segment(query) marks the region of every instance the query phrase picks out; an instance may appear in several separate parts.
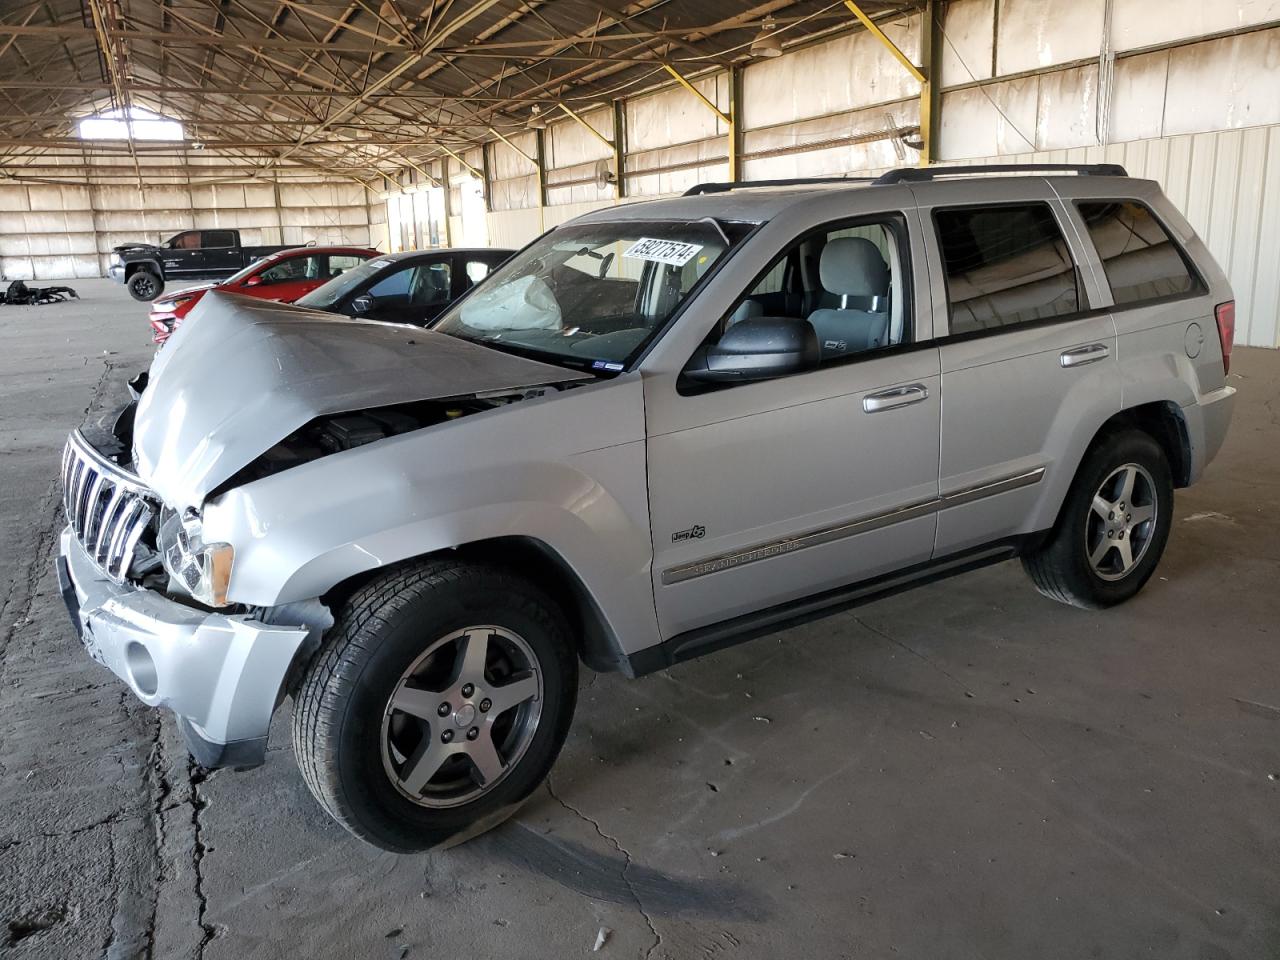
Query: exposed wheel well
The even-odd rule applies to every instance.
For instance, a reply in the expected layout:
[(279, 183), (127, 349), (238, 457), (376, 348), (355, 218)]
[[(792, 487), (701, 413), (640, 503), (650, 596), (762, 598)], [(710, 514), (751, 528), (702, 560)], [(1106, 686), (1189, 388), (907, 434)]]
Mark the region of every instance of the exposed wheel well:
[(1103, 438), (1120, 429), (1131, 428), (1139, 429), (1153, 437), (1161, 447), (1168, 459), (1175, 487), (1180, 488), (1189, 486), (1192, 463), (1189, 437), (1185, 421), (1177, 405), (1168, 401), (1156, 401), (1124, 410), (1110, 418), (1099, 430), (1090, 445), (1090, 449), (1097, 445)]
[[(401, 561), (397, 566), (419, 563), (426, 560), (453, 557), (503, 567), (531, 581), (561, 607), (570, 623), (581, 660), (594, 671), (609, 672), (625, 669), (626, 659), (619, 652), (615, 637), (604, 616), (577, 575), (551, 547), (534, 537), (508, 536), (469, 543), (454, 549), (431, 552)], [(384, 567), (358, 574), (335, 586), (323, 598), (332, 610), (365, 583), (389, 569)]]
[(159, 271), (156, 264), (144, 262), (137, 262), (135, 263), (127, 264), (125, 268), (125, 276), (126, 280), (130, 278), (135, 274), (141, 272), (147, 272), (159, 276)]

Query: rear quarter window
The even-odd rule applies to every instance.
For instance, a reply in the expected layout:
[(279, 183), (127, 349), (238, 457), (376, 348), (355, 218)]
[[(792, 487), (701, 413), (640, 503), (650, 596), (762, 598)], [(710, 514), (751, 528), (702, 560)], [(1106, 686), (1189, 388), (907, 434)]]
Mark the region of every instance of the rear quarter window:
[(1037, 202), (960, 208), (939, 208), (933, 213), (946, 274), (950, 335), (974, 334), (1037, 321), (1066, 318), (1079, 312), (1082, 304), (1075, 264), (1060, 228), (1048, 204)]
[(1133, 201), (1109, 201), (1077, 201), (1077, 207), (1103, 266), (1116, 306), (1127, 306), (1185, 296), (1203, 291), (1203, 285), (1188, 263), (1186, 256), (1164, 227), (1144, 204)]

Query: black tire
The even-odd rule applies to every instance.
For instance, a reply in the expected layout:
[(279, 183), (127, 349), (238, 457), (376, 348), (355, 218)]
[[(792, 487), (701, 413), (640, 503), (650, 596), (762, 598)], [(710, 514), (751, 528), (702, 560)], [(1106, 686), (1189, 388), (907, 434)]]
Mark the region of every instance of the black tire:
[[(1171, 471), (1162, 447), (1148, 434), (1132, 428), (1105, 435), (1088, 453), (1079, 468), (1049, 539), (1035, 552), (1023, 557), (1023, 566), (1040, 593), (1054, 600), (1086, 609), (1102, 609), (1130, 599), (1145, 585), (1157, 566), (1168, 539), (1172, 524), (1173, 486)], [(1146, 471), (1153, 489), (1155, 509), (1139, 555), (1131, 569), (1099, 572), (1090, 559), (1089, 536), (1107, 533), (1107, 522), (1099, 515), (1094, 518), (1094, 496), (1112, 475), (1131, 463)], [(1107, 562), (1122, 568), (1125, 564), (1112, 553)], [(1134, 534), (1130, 532), (1131, 551)]]
[[(560, 609), (536, 587), (503, 569), (468, 562), (433, 561), (387, 571), (359, 589), (336, 610), (336, 621), (294, 692), (293, 741), (302, 777), (323, 808), (353, 835), (392, 852), (418, 852), (499, 822), (540, 784), (550, 770), (566, 737), (575, 706), (578, 666), (568, 626)], [(408, 798), (384, 767), (384, 713), (405, 672), (440, 638), (473, 625), (488, 625), (517, 633), (536, 657), (542, 680), (540, 712), (526, 747), (488, 791), (457, 807), (423, 807)], [(423, 743), (449, 724), (443, 720), (423, 733)]]
[(157, 298), (162, 292), (164, 288), (164, 281), (153, 272), (145, 270), (138, 270), (128, 278), (126, 285), (131, 296), (136, 300), (143, 302), (150, 302)]

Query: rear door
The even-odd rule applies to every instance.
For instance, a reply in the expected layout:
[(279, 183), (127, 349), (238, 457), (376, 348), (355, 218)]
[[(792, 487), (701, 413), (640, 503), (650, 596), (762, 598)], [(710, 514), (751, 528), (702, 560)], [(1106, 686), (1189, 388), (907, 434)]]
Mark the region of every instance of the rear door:
[(935, 556), (941, 557), (1050, 526), (1089, 439), (1098, 426), (1120, 409), (1120, 381), (1116, 370), (1116, 328), (1100, 294), (1091, 253), (1081, 245), (1067, 212), (1046, 180), (985, 179), (965, 185), (964, 202), (958, 202), (955, 183), (931, 183), (915, 187), (922, 220), (933, 228), (930, 254), (935, 332), (939, 339), (943, 403), (939, 457), (939, 492), (944, 506), (939, 513)]
[[(800, 290), (789, 299), (777, 297), (801, 256), (813, 254), (842, 239), (858, 237), (880, 250), (888, 281), (877, 300), (848, 304), (851, 316), (884, 309), (893, 333), (886, 343), (825, 353), (819, 368), (772, 380), (697, 390), (666, 374), (645, 377), (650, 503), (654, 554), (653, 577), (658, 615), (664, 638), (836, 589), (929, 560), (934, 540), (940, 396), (938, 356), (933, 344), (921, 242), (914, 211), (907, 209), (826, 222), (786, 239), (745, 290), (736, 290), (703, 343), (713, 341), (744, 315), (744, 302), (779, 309), (792, 302), (793, 316), (802, 315)], [(897, 191), (876, 196), (910, 198)]]

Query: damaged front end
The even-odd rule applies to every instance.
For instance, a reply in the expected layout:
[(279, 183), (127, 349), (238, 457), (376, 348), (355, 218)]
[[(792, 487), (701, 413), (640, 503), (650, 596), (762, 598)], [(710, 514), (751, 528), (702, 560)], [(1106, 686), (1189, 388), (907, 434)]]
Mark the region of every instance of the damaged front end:
[(164, 516), (171, 512), (133, 470), (129, 454), (134, 407), (131, 403), (109, 426), (98, 425), (72, 432), (63, 459), (64, 503), (68, 524), (62, 533), (57, 568), (60, 589), (73, 623), (90, 656), (116, 674), (146, 704), (172, 710), (192, 756), (203, 766), (253, 767), (264, 760), (270, 717), (286, 692), (285, 682), (295, 661), (317, 645), (333, 618), (319, 601), (266, 610), (207, 601), (187, 584), (176, 581), (167, 562)]

